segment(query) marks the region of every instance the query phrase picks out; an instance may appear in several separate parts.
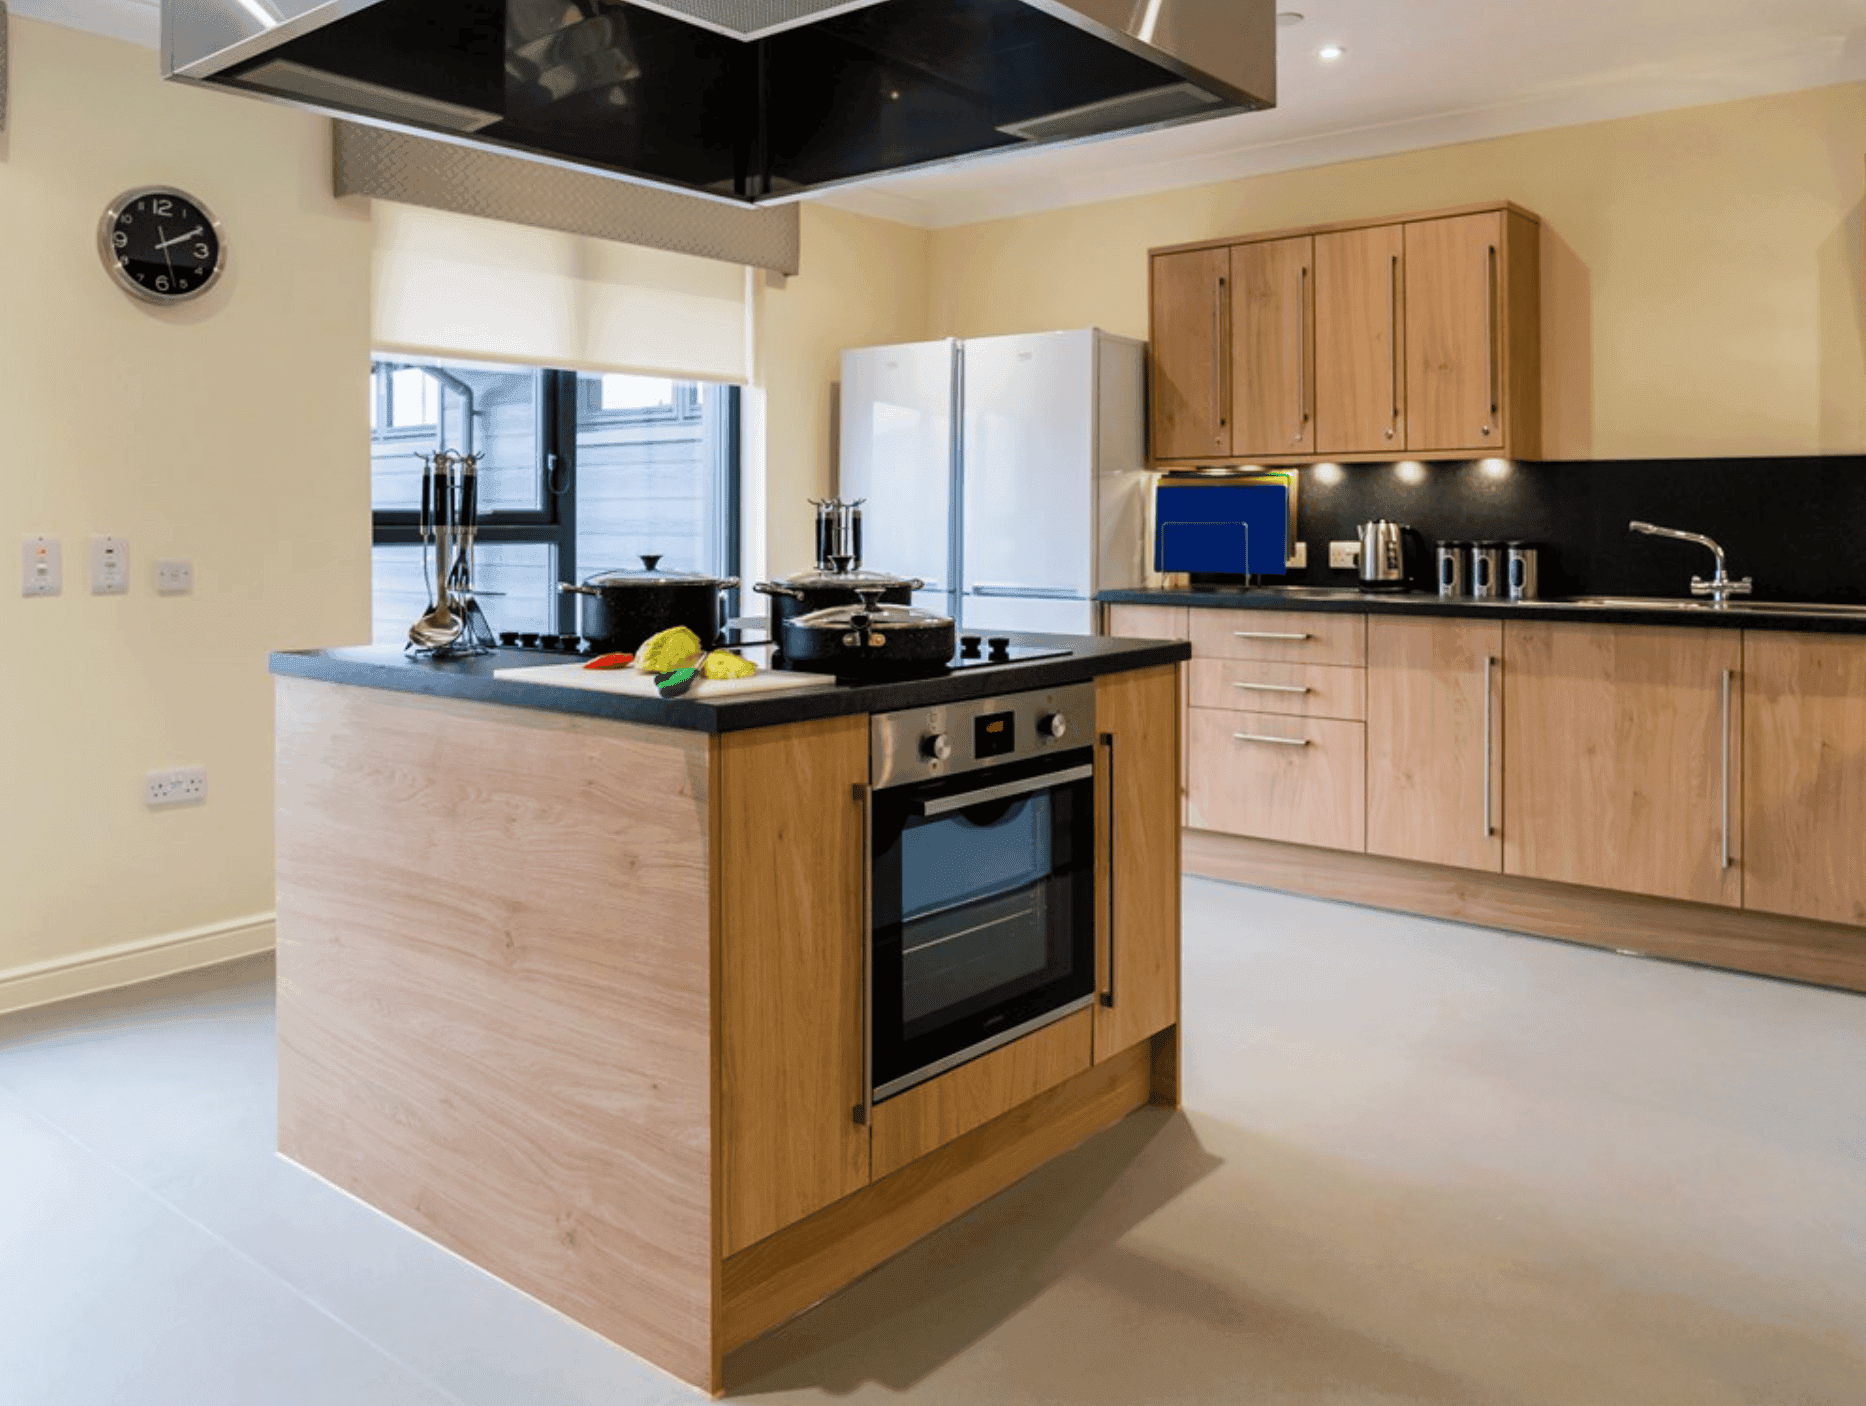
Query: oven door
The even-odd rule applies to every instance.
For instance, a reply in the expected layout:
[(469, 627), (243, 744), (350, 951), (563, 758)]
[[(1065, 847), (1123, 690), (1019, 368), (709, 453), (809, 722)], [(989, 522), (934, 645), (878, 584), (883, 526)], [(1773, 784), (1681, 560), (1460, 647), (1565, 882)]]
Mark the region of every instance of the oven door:
[(881, 1100), (1091, 1003), (1095, 957), (1093, 749), (1083, 749), (874, 793), (871, 1063), (874, 1097)]

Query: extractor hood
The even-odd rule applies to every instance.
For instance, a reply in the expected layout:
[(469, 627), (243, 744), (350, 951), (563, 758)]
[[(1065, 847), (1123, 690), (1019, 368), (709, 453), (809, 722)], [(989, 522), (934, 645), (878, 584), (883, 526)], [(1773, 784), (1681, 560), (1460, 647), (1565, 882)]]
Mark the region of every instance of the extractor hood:
[(1147, 130), (1273, 105), (1275, 86), (1274, 0), (161, 0), (166, 76), (286, 102), (354, 119), (748, 204), (774, 202), (891, 173), (1028, 148)]

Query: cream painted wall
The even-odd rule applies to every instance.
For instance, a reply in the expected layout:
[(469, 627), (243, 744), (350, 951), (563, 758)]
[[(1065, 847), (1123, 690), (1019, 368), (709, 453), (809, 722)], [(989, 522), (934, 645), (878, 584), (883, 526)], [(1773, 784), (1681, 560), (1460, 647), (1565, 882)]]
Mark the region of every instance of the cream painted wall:
[[(805, 500), (831, 492), (837, 434), (835, 393), (843, 348), (928, 338), (927, 311), (930, 232), (807, 203), (802, 210), (802, 260), (799, 274), (783, 282), (757, 277), (753, 390), (747, 416), (747, 465), (766, 464), (763, 482), (749, 467), (746, 477), (746, 579), (791, 573), (814, 564), (813, 511)], [(756, 598), (748, 598), (747, 611), (757, 610)]]
[[(12, 21), (12, 98), (0, 159), (0, 231), (9, 273), (0, 295), (0, 538), (10, 561), (25, 533), (53, 533), (63, 539), (64, 595), (22, 600), (12, 565), (0, 594), (0, 628), (9, 659), (0, 708), (6, 760), (6, 839), (0, 859), (0, 1009), (266, 945), (272, 901), (271, 649), (366, 641), (369, 626), (368, 367), (370, 246), (367, 205), (330, 197), (327, 123), (305, 115), (162, 83), (148, 49), (18, 17)], [(204, 299), (179, 309), (151, 309), (120, 293), (99, 264), (94, 229), (108, 201), (127, 187), (172, 182), (200, 196), (225, 224), (230, 254), (227, 275)], [(208, 767), (209, 797), (202, 806), (151, 812), (141, 802), (144, 772), (189, 763)], [(93, 533), (125, 534), (132, 544), (132, 590), (126, 598), (88, 595), (88, 540)], [(165, 556), (192, 558), (197, 585), (190, 597), (157, 597), (153, 563)]]
[(933, 235), (930, 256), (932, 334), (970, 336), (1092, 325), (1136, 337), (1147, 335), (1147, 248), (1237, 233), (1507, 198), (1544, 218), (1545, 383), (1551, 459), (1866, 452), (1866, 339), (1862, 333), (1862, 197), (1866, 187), (1866, 84), (1851, 84), (1284, 173), (947, 230)]

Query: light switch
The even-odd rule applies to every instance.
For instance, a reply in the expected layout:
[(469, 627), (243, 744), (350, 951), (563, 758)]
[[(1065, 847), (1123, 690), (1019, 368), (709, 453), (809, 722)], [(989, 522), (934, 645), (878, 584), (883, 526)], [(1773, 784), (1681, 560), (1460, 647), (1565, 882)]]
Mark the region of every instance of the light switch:
[(129, 590), (130, 553), (127, 539), (115, 536), (93, 536), (91, 543), (91, 592), (95, 595), (126, 595)]
[(41, 535), (25, 537), (23, 544), (23, 596), (56, 596), (62, 591), (62, 574), (60, 544), (58, 538)]

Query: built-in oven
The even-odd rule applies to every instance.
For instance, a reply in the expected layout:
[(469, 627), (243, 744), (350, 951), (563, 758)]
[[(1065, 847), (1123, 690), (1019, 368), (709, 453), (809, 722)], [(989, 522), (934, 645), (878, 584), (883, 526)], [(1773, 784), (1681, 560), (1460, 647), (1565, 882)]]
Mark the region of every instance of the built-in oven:
[(867, 1032), (871, 1105), (1087, 1006), (1095, 991), (1095, 692), (1093, 684), (1078, 685), (875, 716), (871, 722), (871, 786), (867, 796), (869, 845)]

